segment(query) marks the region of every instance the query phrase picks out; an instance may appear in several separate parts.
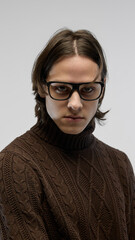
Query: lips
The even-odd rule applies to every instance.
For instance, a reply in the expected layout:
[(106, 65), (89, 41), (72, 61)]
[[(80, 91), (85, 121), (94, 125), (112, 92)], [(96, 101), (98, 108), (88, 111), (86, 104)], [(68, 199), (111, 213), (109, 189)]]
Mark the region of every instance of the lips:
[(65, 116), (64, 119), (69, 122), (73, 122), (71, 123), (75, 122), (73, 123), (78, 123), (82, 121), (83, 119), (84, 121), (84, 117), (71, 115), (69, 116)]
[(69, 116), (65, 116), (65, 118), (76, 119), (84, 119), (84, 118), (80, 116), (76, 116), (72, 115), (74, 116), (71, 115)]

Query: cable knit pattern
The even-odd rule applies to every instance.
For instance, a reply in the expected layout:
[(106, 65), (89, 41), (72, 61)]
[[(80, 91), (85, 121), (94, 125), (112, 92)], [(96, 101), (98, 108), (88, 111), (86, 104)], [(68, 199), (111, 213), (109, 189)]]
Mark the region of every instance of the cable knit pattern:
[(89, 128), (78, 135), (68, 135), (61, 132), (50, 119), (46, 124), (37, 124), (23, 135), (17, 138), (0, 153), (0, 240), (69, 240), (135, 240), (135, 187), (133, 170), (127, 156), (122, 152), (107, 145), (95, 138), (92, 133), (93, 129)]

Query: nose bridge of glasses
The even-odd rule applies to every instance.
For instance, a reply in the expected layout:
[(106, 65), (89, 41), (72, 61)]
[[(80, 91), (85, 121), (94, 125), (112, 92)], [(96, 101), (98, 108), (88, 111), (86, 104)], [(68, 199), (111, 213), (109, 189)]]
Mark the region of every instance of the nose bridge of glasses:
[(72, 103), (72, 100), (75, 104), (78, 103), (78, 99), (80, 103), (81, 100), (81, 96), (79, 90), (79, 88), (80, 84), (72, 84), (72, 89), (70, 93), (69, 98)]
[(80, 97), (80, 95), (79, 88), (80, 84), (72, 84), (72, 89), (70, 95), (71, 96), (76, 90), (78, 93)]

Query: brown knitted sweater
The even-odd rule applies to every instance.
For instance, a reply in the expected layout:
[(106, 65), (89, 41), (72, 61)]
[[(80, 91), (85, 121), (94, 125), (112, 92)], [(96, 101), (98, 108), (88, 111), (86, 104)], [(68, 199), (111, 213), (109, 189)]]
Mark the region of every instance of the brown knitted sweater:
[(94, 137), (92, 133), (92, 128), (87, 129), (78, 135), (68, 135), (61, 132), (50, 119), (46, 124), (36, 124), (32, 129), (16, 139), (0, 153), (0, 240), (7, 240), (71, 240), (131, 240), (135, 239), (135, 189), (133, 171), (130, 163), (127, 157), (124, 153), (105, 144)]

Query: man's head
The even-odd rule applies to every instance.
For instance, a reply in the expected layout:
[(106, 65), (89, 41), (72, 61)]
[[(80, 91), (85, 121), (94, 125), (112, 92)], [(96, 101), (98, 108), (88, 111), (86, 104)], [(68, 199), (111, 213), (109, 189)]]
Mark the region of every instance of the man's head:
[[(67, 106), (71, 99), (64, 100), (58, 103), (58, 101), (51, 98), (48, 92), (48, 89), (46, 85), (46, 82), (57, 80), (62, 82), (62, 77), (64, 82), (78, 83), (82, 83), (92, 81), (96, 78), (99, 82), (105, 83), (107, 73), (107, 69), (106, 64), (101, 46), (96, 39), (89, 31), (83, 30), (76, 31), (74, 32), (70, 30), (61, 30), (54, 35), (50, 40), (45, 48), (40, 54), (37, 59), (34, 65), (32, 74), (33, 88), (36, 100), (36, 104), (35, 111), (38, 121), (45, 122), (46, 110), (61, 130), (68, 133), (68, 131), (63, 130), (55, 120), (55, 116), (53, 117), (50, 112), (50, 104), (54, 106), (55, 110), (57, 107), (62, 109), (62, 102), (66, 103), (67, 100)], [(95, 108), (93, 109), (93, 113), (89, 117), (89, 122), (87, 118), (87, 125), (90, 121), (94, 121), (96, 117), (99, 120), (103, 120), (105, 114), (100, 111), (100, 107), (104, 94), (105, 87), (103, 87), (101, 96), (95, 101), (87, 102), (81, 98), (81, 104), (83, 103), (89, 107), (85, 110), (90, 111), (92, 105), (94, 104)], [(77, 65), (76, 78), (75, 75), (75, 69), (73, 69), (73, 76), (70, 69), (64, 71), (68, 71), (70, 72), (64, 79), (64, 72), (61, 79), (60, 75), (64, 65), (62, 64), (76, 65), (78, 61), (78, 67)], [(81, 70), (82, 65), (85, 67), (87, 64), (87, 69), (85, 73), (80, 76), (79, 69)], [(94, 66), (95, 68), (95, 73), (91, 72)], [(72, 95), (78, 94), (76, 90)], [(56, 74), (58, 75), (56, 80)], [(68, 109), (68, 115), (70, 113)], [(79, 76), (81, 77), (79, 81)]]

